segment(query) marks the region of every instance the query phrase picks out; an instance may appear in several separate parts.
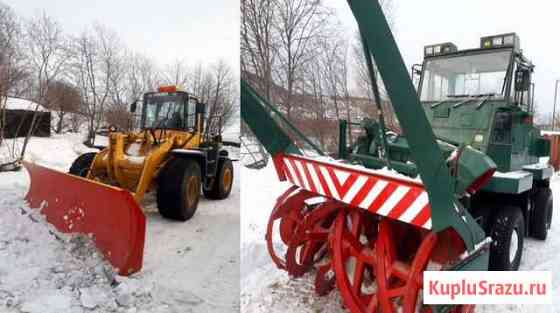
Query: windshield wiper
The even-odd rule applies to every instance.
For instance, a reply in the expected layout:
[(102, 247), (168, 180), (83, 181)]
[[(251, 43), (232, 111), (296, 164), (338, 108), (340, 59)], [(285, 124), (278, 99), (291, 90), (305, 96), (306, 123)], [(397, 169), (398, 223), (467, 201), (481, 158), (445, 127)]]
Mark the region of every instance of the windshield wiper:
[(484, 97), (477, 105), (477, 110), (481, 108), (488, 99), (494, 96), (496, 96), (496, 93), (488, 93), (486, 94), (463, 95), (448, 95), (448, 97), (453, 98), (468, 98), (464, 100), (457, 103), (453, 105), (453, 108), (457, 108), (469, 102), (474, 100), (476, 98), (480, 98)]
[(472, 95), (462, 94), (458, 95), (450, 94), (446, 96), (449, 98), (466, 98), (471, 96)]
[(460, 94), (456, 95), (452, 94), (447, 95), (448, 98), (471, 98), (490, 97), (498, 95), (495, 93), (483, 93), (481, 94)]
[(476, 94), (471, 96), (474, 97), (479, 97), (477, 98), (484, 97), (492, 97), (498, 95), (495, 93), (486, 93), (482, 94)]
[(453, 108), (455, 108), (460, 107), (460, 106), (469, 102), (475, 99), (470, 98), (468, 99), (467, 99), (463, 101), (461, 101), (457, 103), (454, 106), (453, 104)]

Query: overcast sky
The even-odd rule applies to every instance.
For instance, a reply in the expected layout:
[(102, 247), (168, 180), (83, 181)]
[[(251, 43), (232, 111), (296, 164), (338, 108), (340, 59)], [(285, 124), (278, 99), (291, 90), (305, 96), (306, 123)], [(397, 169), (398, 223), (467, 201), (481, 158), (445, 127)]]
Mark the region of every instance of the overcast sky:
[[(552, 111), (555, 80), (560, 78), (560, 41), (557, 33), (560, 20), (560, 1), (551, 0), (543, 1), (500, 0), (393, 0), (395, 4), (396, 37), (402, 54), (408, 67), (415, 63), (421, 63), (423, 56), (423, 46), (430, 44), (435, 44), (449, 41), (455, 43), (460, 49), (475, 48), (480, 45), (480, 38), (487, 35), (515, 32), (519, 35), (524, 53), (536, 66), (534, 80), (536, 87), (536, 102), (543, 111)], [(349, 30), (353, 29), (355, 22), (345, 0), (325, 0), (329, 5), (335, 7), (339, 18)]]
[(66, 32), (78, 35), (85, 27), (98, 22), (111, 28), (117, 32), (129, 48), (150, 55), (161, 65), (171, 63), (178, 59), (193, 64), (200, 61), (208, 63), (223, 59), (237, 71), (239, 66), (239, 0), (232, 0), (181, 1), (183, 0), (137, 1), (105, 0), (85, 1), (65, 0), (41, 1), (37, 0), (0, 0), (11, 7), (21, 16), (30, 17), (43, 10), (60, 22)]
[[(155, 58), (159, 64), (170, 63), (177, 59), (183, 59), (192, 64), (199, 61), (210, 62), (223, 58), (238, 70), (239, 54), (239, 0), (182, 1), (178, 0), (146, 1), (128, 1), (108, 0), (86, 1), (64, 0), (49, 1), (27, 0), (0, 0), (14, 8), (20, 15), (29, 17), (41, 10), (56, 18), (68, 33), (78, 33), (86, 26), (95, 21), (106, 25), (117, 31), (128, 46), (134, 50), (143, 52)], [(552, 111), (555, 79), (560, 78), (560, 41), (554, 32), (560, 17), (560, 1), (534, 1), (530, 4), (521, 0), (471, 0), (467, 1), (453, 0), (395, 0), (395, 10), (396, 37), (407, 66), (422, 61), (423, 45), (452, 41), (461, 49), (478, 47), (481, 36), (511, 32), (517, 32), (521, 39), (521, 45), (526, 55), (536, 66), (535, 80), (537, 104), (545, 111)], [(325, 0), (334, 8), (346, 28), (351, 32), (355, 24), (345, 0)]]

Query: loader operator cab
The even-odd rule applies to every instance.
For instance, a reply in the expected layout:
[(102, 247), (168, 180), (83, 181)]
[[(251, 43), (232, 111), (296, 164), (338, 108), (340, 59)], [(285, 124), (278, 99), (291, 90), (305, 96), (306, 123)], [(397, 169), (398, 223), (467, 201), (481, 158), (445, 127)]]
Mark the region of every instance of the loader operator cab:
[[(480, 38), (480, 47), (475, 49), (460, 50), (452, 43), (447, 43), (425, 46), (424, 51), (424, 59), (421, 71), (413, 70), (413, 77), (419, 73), (418, 95), (437, 138), (456, 145), (465, 143), (491, 156), (496, 162), (500, 171), (505, 171), (518, 168), (528, 160), (536, 158), (536, 152), (524, 149), (529, 145), (519, 145), (518, 143), (531, 141), (531, 138), (515, 138), (516, 134), (528, 133), (516, 130), (523, 128), (533, 128), (532, 123), (534, 109), (533, 102), (534, 83), (530, 80), (535, 66), (521, 53), (519, 37), (513, 33)], [(530, 137), (538, 137), (530, 132)]]
[[(177, 89), (176, 86), (166, 86), (158, 88), (158, 92), (152, 92), (144, 94), (141, 119), (141, 129), (154, 129), (175, 130), (202, 133), (204, 126), (203, 124), (205, 111), (205, 105), (199, 101), (199, 99), (186, 92)], [(130, 109), (134, 112), (135, 106)]]

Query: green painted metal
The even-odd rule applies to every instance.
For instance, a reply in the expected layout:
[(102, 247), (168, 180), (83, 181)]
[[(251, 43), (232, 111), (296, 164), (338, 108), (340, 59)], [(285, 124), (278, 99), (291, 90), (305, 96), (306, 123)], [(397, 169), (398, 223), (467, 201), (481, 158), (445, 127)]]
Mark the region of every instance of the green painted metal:
[(483, 187), (482, 191), (489, 192), (507, 194), (519, 194), (529, 190), (533, 187), (533, 174), (527, 171), (520, 171), (513, 171), (505, 173), (496, 173), (489, 182), (488, 184)]
[[(481, 268), (486, 268), (489, 261), (489, 257), (490, 255), (488, 247), (487, 247), (479, 251), (477, 255), (448, 270), (457, 271), (480, 271)], [(449, 305), (433, 305), (429, 307), (435, 312), (433, 313), (447, 313), (452, 312), (453, 309), (456, 309), (456, 307)]]
[[(436, 135), (456, 144), (467, 144), (485, 153), (494, 160), (501, 172), (521, 170), (525, 165), (537, 163), (540, 156), (547, 155), (548, 148), (538, 129), (532, 123), (533, 117), (532, 104), (529, 96), (524, 98), (518, 96), (519, 91), (514, 88), (516, 80), (514, 68), (527, 68), (531, 70), (534, 66), (523, 55), (518, 45), (504, 47), (470, 49), (432, 56), (425, 56), (424, 64), (419, 91), (422, 98), (422, 93), (428, 91), (423, 87), (424, 82), (428, 83), (428, 77), (427, 69), (429, 62), (440, 62), (444, 60), (449, 62), (456, 61), (460, 58), (466, 63), (475, 58), (479, 61), (484, 58), (491, 58), (499, 55), (510, 54), (501, 95), (450, 98), (443, 101), (423, 101), (423, 107)], [(453, 75), (449, 79), (449, 91), (453, 90)]]
[[(522, 169), (524, 165), (538, 163), (538, 157), (546, 156), (549, 150), (549, 144), (540, 135), (540, 131), (527, 121), (532, 119), (532, 115), (524, 111), (520, 107), (510, 104), (506, 99), (489, 101), (480, 109), (476, 109), (476, 102), (455, 107), (462, 100), (453, 100), (438, 102), (434, 109), (434, 102), (426, 102), (422, 104), (437, 137), (459, 144), (468, 144), (492, 158), (497, 165), (499, 171), (506, 172)], [(508, 116), (500, 119), (499, 116)], [(446, 112), (445, 116), (442, 112)]]
[(302, 154), (302, 150), (298, 146), (291, 138), (289, 134), (293, 135), (298, 140), (311, 149), (320, 156), (326, 155), (321, 149), (310, 140), (298, 129), (273, 105), (269, 103), (258, 94), (245, 80), (241, 80), (241, 90), (242, 108), (241, 112), (242, 118), (249, 126), (257, 138), (269, 153), (274, 156), (278, 153), (283, 152), (298, 154)]
[(554, 173), (554, 168), (551, 166), (547, 164), (532, 164), (523, 167), (523, 170), (529, 172), (533, 175), (533, 179), (537, 181), (541, 180), (548, 180)]
[(339, 123), (339, 146), (338, 157), (342, 159), (346, 159), (348, 157), (347, 144), (347, 136), (348, 122), (345, 120), (340, 120)]
[(275, 155), (284, 152), (301, 155), (301, 150), (297, 147), (286, 133), (278, 124), (274, 118), (274, 114), (283, 116), (270, 110), (270, 105), (256, 93), (246, 81), (241, 80), (241, 116), (260, 142), (271, 155)]
[(476, 185), (477, 189), (481, 187), (483, 182), (482, 179), (486, 179), (493, 174), (496, 168), (496, 164), (485, 154), (480, 151), (475, 149), (470, 146), (463, 146), (458, 149), (459, 160), (453, 164), (456, 179), (455, 194), (461, 195), (467, 192), (474, 193), (468, 189), (473, 189), (472, 185)]
[(391, 164), (389, 158), (387, 150), (387, 145), (386, 130), (383, 110), (377, 77), (377, 75), (374, 69), (372, 57), (367, 41), (363, 36), (363, 32), (360, 32), (361, 36), (362, 45), (364, 56), (365, 57), (372, 90), (374, 95), (374, 99), (376, 104), (378, 117), (377, 119), (379, 124), (378, 126), (380, 130), (378, 133), (379, 141), (381, 144), (380, 151), (380, 155), (385, 162), (387, 167), (391, 169)]
[(433, 131), (421, 105), (399, 50), (380, 5), (377, 1), (363, 0), (352, 0), (348, 2), (356, 19), (362, 37), (366, 42), (366, 46), (376, 48), (370, 51), (382, 78), (396, 115), (409, 145), (412, 159), (418, 169), (429, 196), (432, 212), (433, 229), (438, 232), (452, 226), (463, 239), (468, 249), (472, 250), (476, 244), (485, 238), (484, 232), (465, 209), (454, 201), (454, 182), (449, 172)]
[[(358, 163), (362, 165), (367, 168), (378, 169), (382, 168), (386, 166), (386, 161), (366, 154), (350, 153), (352, 154), (347, 155), (347, 159), (353, 162)], [(415, 177), (419, 174), (418, 170), (414, 164), (407, 163), (391, 160), (389, 160), (391, 168), (398, 172), (411, 177)]]

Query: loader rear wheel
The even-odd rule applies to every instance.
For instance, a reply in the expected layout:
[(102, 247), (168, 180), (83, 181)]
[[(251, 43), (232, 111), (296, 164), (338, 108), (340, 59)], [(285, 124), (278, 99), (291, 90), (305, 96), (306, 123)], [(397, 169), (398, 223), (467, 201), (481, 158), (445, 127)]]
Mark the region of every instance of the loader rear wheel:
[(517, 207), (508, 206), (500, 209), (495, 216), (491, 228), (491, 236), (493, 240), (491, 247), (489, 265), (489, 270), (506, 271), (516, 271), (519, 267), (521, 261), (523, 246), (525, 225), (524, 227), (524, 218), (521, 210)]
[(228, 197), (231, 191), (233, 182), (233, 177), (234, 173), (232, 163), (230, 159), (226, 159), (222, 161), (221, 160), (218, 169), (217, 178), (212, 183), (211, 188), (207, 190), (205, 188), (203, 191), (206, 198), (220, 200), (224, 199)]
[(159, 213), (164, 217), (175, 220), (185, 221), (191, 218), (195, 213), (199, 202), (201, 187), (201, 172), (199, 164), (196, 160), (188, 159), (171, 159), (165, 166), (158, 178), (157, 201)]
[(539, 188), (535, 194), (534, 213), (533, 218), (531, 222), (531, 233), (534, 238), (541, 240), (546, 240), (548, 231), (551, 227), (552, 216), (553, 212), (553, 197), (550, 188)]
[(78, 158), (77, 157), (74, 161), (71, 166), (69, 170), (69, 174), (70, 174), (81, 177), (87, 177), (90, 168), (97, 154), (96, 152), (91, 152), (80, 155)]

